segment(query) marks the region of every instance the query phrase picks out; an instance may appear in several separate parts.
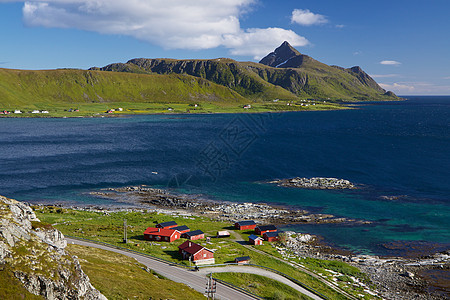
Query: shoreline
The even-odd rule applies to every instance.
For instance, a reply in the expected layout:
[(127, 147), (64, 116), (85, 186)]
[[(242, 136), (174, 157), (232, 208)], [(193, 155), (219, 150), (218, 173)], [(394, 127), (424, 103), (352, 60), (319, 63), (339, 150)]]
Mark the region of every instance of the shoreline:
[[(287, 260), (293, 257), (343, 261), (361, 269), (377, 287), (376, 289), (380, 294), (389, 299), (440, 299), (439, 296), (446, 295), (450, 296), (450, 284), (441, 278), (450, 271), (450, 250), (414, 257), (363, 255), (359, 255), (339, 248), (327, 243), (326, 239), (320, 236), (290, 231), (286, 231), (287, 238), (285, 247), (277, 247), (277, 251)], [(77, 206), (48, 204), (38, 204), (41, 205), (56, 206), (81, 210), (95, 211), (107, 214), (119, 211), (151, 211), (171, 215), (182, 215), (201, 216), (223, 221), (235, 222), (239, 220), (252, 219), (261, 224), (292, 224), (289, 214), (296, 216), (310, 216), (307, 211), (280, 206), (250, 203), (237, 203), (207, 199), (199, 195), (176, 194), (162, 189), (156, 189), (145, 186), (129, 186), (117, 188), (107, 188), (96, 191), (88, 192), (92, 196), (112, 200), (122, 204), (107, 207), (100, 205)], [(309, 224), (323, 224), (336, 217), (330, 215), (326, 218), (309, 219)], [(362, 220), (340, 220), (341, 223), (358, 224)], [(397, 298), (400, 293), (405, 298)], [(268, 217), (269, 213), (275, 216)]]

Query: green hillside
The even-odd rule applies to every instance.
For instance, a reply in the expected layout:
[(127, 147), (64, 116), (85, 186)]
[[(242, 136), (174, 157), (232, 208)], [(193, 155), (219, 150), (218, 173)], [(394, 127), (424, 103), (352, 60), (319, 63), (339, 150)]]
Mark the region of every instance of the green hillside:
[(62, 105), (69, 105), (100, 103), (185, 103), (208, 102), (220, 105), (239, 105), (248, 101), (237, 93), (227, 88), (197, 77), (173, 74), (169, 75), (153, 75), (131, 74), (78, 70), (56, 70), (34, 71), (0, 69), (0, 109), (39, 108), (43, 106)]
[(265, 101), (274, 99), (291, 100), (296, 100), (300, 98), (342, 100), (399, 100), (392, 92), (387, 92), (383, 89), (367, 74), (360, 67), (344, 68), (327, 65), (300, 53), (285, 42), (281, 46), (264, 58), (260, 63), (248, 62), (240, 62), (224, 58), (205, 60), (147, 59), (143, 58), (133, 59), (125, 63), (114, 63), (101, 68), (90, 68), (95, 70), (147, 74), (185, 74), (208, 80), (229, 88), (235, 91), (244, 97), (257, 101)]

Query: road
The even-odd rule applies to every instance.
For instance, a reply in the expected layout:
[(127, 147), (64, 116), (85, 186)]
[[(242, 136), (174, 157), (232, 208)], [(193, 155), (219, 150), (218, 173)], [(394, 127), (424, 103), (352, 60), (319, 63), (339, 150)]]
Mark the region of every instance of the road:
[[(206, 288), (206, 279), (204, 275), (197, 272), (190, 271), (167, 263), (156, 260), (146, 256), (135, 253), (122, 250), (104, 245), (69, 238), (65, 237), (69, 244), (74, 244), (92, 247), (114, 252), (134, 258), (139, 262), (160, 274), (173, 281), (185, 284), (204, 295)], [(258, 299), (231, 288), (220, 283), (217, 283), (216, 299), (233, 300), (237, 300)]]
[(322, 300), (322, 298), (309, 291), (302, 287), (296, 284), (290, 280), (278, 274), (257, 267), (247, 266), (242, 266), (232, 265), (234, 266), (214, 267), (209, 267), (200, 269), (199, 273), (205, 275), (209, 273), (233, 272), (238, 273), (247, 273), (259, 275), (273, 279), (283, 283), (295, 289), (303, 294), (312, 298), (316, 300)]

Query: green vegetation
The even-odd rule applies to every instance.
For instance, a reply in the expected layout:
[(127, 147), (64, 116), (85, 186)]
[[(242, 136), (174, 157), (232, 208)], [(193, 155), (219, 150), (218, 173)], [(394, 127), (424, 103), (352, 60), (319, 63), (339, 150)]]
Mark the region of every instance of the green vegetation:
[(0, 265), (0, 299), (7, 300), (12, 300), (21, 299), (30, 300), (45, 299), (41, 296), (37, 296), (29, 292), (24, 288), (22, 283), (15, 277), (13, 271), (7, 263), (6, 265)]
[(75, 245), (68, 245), (67, 249), (72, 255), (76, 255), (79, 259), (84, 271), (89, 277), (92, 284), (103, 294), (110, 300), (118, 299), (204, 299), (205, 297), (200, 293), (183, 284), (173, 282), (151, 271), (147, 271), (145, 267), (138, 263), (134, 259), (108, 251), (87, 247)]
[(278, 281), (262, 276), (253, 274), (245, 273), (223, 273), (214, 273), (213, 277), (227, 282), (251, 292), (257, 295), (266, 299), (271, 299), (275, 300), (282, 299), (311, 299), (293, 288)]
[[(245, 241), (251, 232), (234, 232), (232, 227), (229, 223), (212, 220), (205, 217), (185, 216), (170, 216), (170, 215), (145, 212), (123, 212), (107, 213), (87, 211), (82, 211), (39, 206), (35, 207), (37, 216), (43, 221), (51, 224), (65, 234), (104, 242), (146, 253), (179, 263), (187, 265), (190, 263), (182, 260), (178, 253), (178, 246), (186, 240), (182, 238), (171, 243), (161, 242), (151, 242), (143, 239), (143, 232), (148, 226), (153, 226), (157, 223), (173, 220), (180, 225), (186, 225), (193, 230), (199, 229), (205, 232), (206, 236), (215, 236), (218, 230), (229, 230), (233, 236), (229, 238), (211, 238), (210, 242), (206, 242), (205, 239), (194, 241), (210, 249), (216, 249), (215, 254), (216, 263), (222, 263), (233, 262), (237, 256), (251, 256), (252, 263), (275, 269), (291, 276), (325, 295), (330, 299), (346, 299), (344, 297), (315, 278), (303, 272), (297, 268), (287, 263), (274, 258), (281, 256), (276, 250), (273, 244), (267, 243), (255, 248), (271, 255), (271, 257), (263, 253), (252, 251), (252, 246), (247, 246), (234, 242), (234, 240), (241, 240), (241, 236)], [(321, 266), (303, 264), (310, 269), (326, 272), (322, 267), (333, 268), (341, 268), (347, 274), (352, 274), (358, 277), (364, 276), (357, 269), (342, 263), (324, 261)], [(355, 290), (353, 286), (342, 281), (342, 286), (346, 291), (356, 294), (366, 294), (360, 289)], [(128, 226), (128, 243), (124, 245), (122, 241), (123, 235), (123, 219), (127, 219)], [(312, 264), (322, 262), (319, 260), (311, 260)], [(304, 264), (303, 260), (296, 261)], [(368, 295), (368, 299), (374, 298)]]

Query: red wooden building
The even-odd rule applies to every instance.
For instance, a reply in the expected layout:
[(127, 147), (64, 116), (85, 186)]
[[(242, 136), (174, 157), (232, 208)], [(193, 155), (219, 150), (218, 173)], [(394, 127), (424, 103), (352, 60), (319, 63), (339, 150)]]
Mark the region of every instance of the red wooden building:
[(191, 240), (195, 240), (202, 239), (204, 238), (204, 234), (203, 231), (199, 230), (193, 230), (195, 231), (191, 231), (184, 233), (183, 233), (181, 237), (184, 238)]
[(249, 236), (249, 243), (253, 245), (262, 245), (263, 243), (263, 238), (260, 237), (252, 234), (252, 235)]
[(215, 263), (214, 256), (214, 252), (202, 246), (197, 244), (190, 241), (186, 241), (179, 246), (179, 252), (182, 256), (183, 259), (187, 259), (195, 263), (196, 264), (213, 264)]
[(255, 228), (255, 233), (259, 235), (262, 235), (267, 232), (273, 232), (277, 231), (277, 228), (273, 225), (260, 225)]
[(269, 242), (272, 242), (280, 240), (279, 239), (279, 232), (275, 231), (277, 232), (267, 232), (263, 234), (264, 241), (265, 240)]
[(250, 263), (250, 259), (251, 260), (249, 256), (245, 256), (243, 257), (239, 257), (235, 258), (234, 262), (238, 264), (246, 264)]
[(180, 232), (177, 231), (172, 229), (164, 229), (160, 228), (148, 227), (144, 232), (144, 237), (146, 240), (155, 241), (161, 241), (172, 242), (180, 238), (181, 236)]
[(179, 226), (178, 225), (175, 221), (170, 221), (166, 222), (160, 223), (155, 226), (158, 228), (169, 229), (175, 227)]
[(247, 220), (243, 221), (240, 221), (235, 223), (234, 225), (237, 230), (251, 230), (255, 229), (256, 225), (256, 223), (252, 220)]

